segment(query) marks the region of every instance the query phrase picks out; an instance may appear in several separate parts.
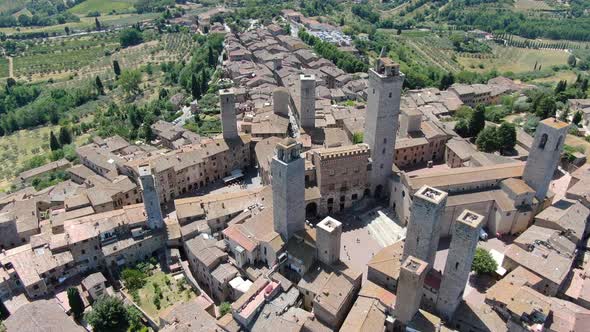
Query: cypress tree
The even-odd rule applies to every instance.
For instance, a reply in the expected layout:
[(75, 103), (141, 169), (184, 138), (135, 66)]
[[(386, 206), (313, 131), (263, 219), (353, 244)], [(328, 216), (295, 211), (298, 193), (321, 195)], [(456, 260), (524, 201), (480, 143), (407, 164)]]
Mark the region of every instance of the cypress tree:
[(67, 289), (67, 291), (68, 301), (73, 314), (77, 321), (77, 319), (81, 318), (84, 311), (84, 306), (83, 301), (81, 297), (77, 288), (72, 287)]
[(113, 68), (114, 72), (117, 77), (121, 74), (121, 69), (117, 60), (114, 60), (113, 63)]
[(68, 145), (66, 144), (71, 144), (72, 140), (72, 136), (69, 127), (65, 126), (64, 126), (60, 128), (59, 135), (59, 142), (61, 146)]
[(61, 147), (59, 142), (57, 138), (54, 134), (52, 130), (50, 133), (50, 143), (49, 143), (51, 151), (59, 150)]
[(99, 76), (96, 76), (95, 83), (97, 89), (100, 95), (104, 95), (104, 87), (102, 82)]

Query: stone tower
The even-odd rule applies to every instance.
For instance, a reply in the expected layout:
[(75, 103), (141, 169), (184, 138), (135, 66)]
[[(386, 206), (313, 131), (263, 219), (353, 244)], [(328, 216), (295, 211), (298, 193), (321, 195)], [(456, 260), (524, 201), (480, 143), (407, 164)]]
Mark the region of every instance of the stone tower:
[(397, 320), (404, 325), (408, 324), (413, 318), (418, 311), (421, 301), (423, 293), (423, 285), (429, 267), (427, 263), (421, 260), (411, 256), (408, 256), (403, 262), (400, 269), (399, 279), (397, 288), (396, 301), (394, 312)]
[(159, 197), (155, 185), (155, 180), (151, 172), (150, 164), (148, 164), (138, 166), (138, 170), (143, 196), (143, 200), (146, 213), (148, 218), (147, 221), (149, 229), (154, 229), (163, 228), (164, 224), (161, 209)]
[(318, 259), (325, 264), (331, 265), (339, 260), (342, 229), (342, 224), (338, 221), (328, 216), (316, 225), (316, 242)]
[(441, 218), (445, 208), (448, 194), (437, 189), (424, 185), (415, 193), (412, 205), (412, 210), (407, 228), (406, 238), (404, 246), (403, 259), (409, 256), (413, 256), (424, 261), (433, 266), (436, 253), (438, 248)]
[(283, 87), (277, 87), (272, 94), (273, 106), (272, 104), (273, 113), (284, 116), (288, 116), (289, 112), (289, 93), (287, 89)]
[(542, 202), (545, 198), (554, 172), (558, 164), (564, 144), (564, 141), (568, 131), (568, 124), (553, 118), (547, 118), (539, 123), (536, 130), (533, 144), (530, 149), (523, 176), (523, 179), (530, 187), (536, 191), (536, 198)]
[(221, 117), (223, 137), (225, 139), (233, 139), (238, 138), (237, 122), (236, 118), (235, 105), (235, 94), (233, 89), (224, 89), (219, 91), (220, 99)]
[(452, 318), (455, 311), (462, 300), (464, 290), (467, 283), (479, 237), (479, 231), (482, 226), (484, 217), (476, 213), (469, 210), (464, 210), (455, 222), (453, 226), (452, 239), (450, 245), (437, 301), (436, 308), (440, 315), (448, 321)]
[(300, 124), (302, 128), (315, 128), (315, 112), (316, 80), (315, 75), (303, 74), (300, 77), (300, 96), (299, 114)]
[(282, 236), (285, 242), (296, 232), (304, 229), (305, 223), (305, 185), (304, 181), (305, 165), (305, 161), (300, 157), (301, 149), (301, 144), (290, 137), (277, 144), (276, 153), (271, 162), (271, 178), (273, 194), (273, 210), (274, 230)]
[(388, 183), (388, 179), (391, 174), (394, 160), (394, 150), (400, 110), (400, 97), (404, 76), (399, 70), (399, 66), (382, 53), (381, 58), (377, 60), (375, 68), (369, 70), (368, 88), (367, 92), (368, 96), (366, 115), (365, 119), (364, 140), (371, 148), (372, 169), (370, 178), (371, 190), (375, 196), (383, 195)]

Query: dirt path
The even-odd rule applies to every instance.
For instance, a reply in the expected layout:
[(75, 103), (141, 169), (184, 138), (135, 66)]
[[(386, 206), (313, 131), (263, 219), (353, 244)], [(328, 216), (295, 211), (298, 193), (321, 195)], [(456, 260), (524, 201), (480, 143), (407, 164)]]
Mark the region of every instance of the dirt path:
[(9, 56), (7, 56), (9, 69), (9, 77), (12, 78), (14, 77), (13, 70), (13, 58)]

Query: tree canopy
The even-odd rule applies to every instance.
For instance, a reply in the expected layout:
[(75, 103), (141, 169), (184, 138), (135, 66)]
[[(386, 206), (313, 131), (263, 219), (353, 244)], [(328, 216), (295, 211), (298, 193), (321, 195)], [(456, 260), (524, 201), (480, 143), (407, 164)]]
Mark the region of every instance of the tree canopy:
[(498, 267), (497, 262), (493, 258), (490, 253), (486, 250), (478, 247), (475, 252), (474, 259), (472, 265), (472, 270), (478, 274), (490, 274), (496, 271)]

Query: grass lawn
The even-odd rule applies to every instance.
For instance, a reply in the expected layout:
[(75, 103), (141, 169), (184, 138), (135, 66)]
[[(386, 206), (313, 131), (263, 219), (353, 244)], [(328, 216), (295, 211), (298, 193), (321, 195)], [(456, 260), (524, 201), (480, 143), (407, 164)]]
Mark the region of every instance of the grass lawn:
[[(142, 302), (137, 304), (152, 318), (156, 318), (167, 308), (175, 304), (186, 302), (197, 295), (187, 284), (184, 290), (180, 290), (177, 286), (177, 281), (170, 275), (168, 275), (161, 271), (154, 271), (154, 273), (146, 279), (146, 283), (144, 287), (139, 290), (139, 295)], [(157, 308), (154, 303), (155, 293), (154, 283), (158, 285), (162, 293), (160, 300), (160, 309)], [(168, 285), (166, 280), (170, 281)]]
[(558, 72), (557, 72), (553, 75), (548, 77), (536, 79), (531, 82), (536, 83), (548, 83), (557, 82), (561, 80), (565, 80), (569, 83), (571, 83), (575, 81), (577, 77), (576, 73), (572, 71), (560, 71)]
[(586, 156), (587, 156), (587, 163), (590, 163), (590, 143), (584, 140), (583, 138), (568, 134), (565, 141), (565, 144), (575, 147), (580, 146), (584, 147)]
[[(494, 68), (501, 72), (512, 72), (516, 73), (533, 71), (536, 62), (544, 68), (548, 68), (554, 65), (563, 65), (567, 63), (568, 53), (564, 51), (556, 50), (542, 50), (508, 47), (493, 45), (493, 52), (495, 57), (487, 59), (482, 59), (463, 57), (458, 57), (459, 63), (464, 66), (466, 70), (483, 72), (488, 71)], [(480, 68), (480, 64), (483, 64), (483, 68)]]
[(68, 11), (74, 14), (84, 16), (91, 12), (97, 11), (103, 14), (111, 13), (113, 10), (117, 12), (128, 11), (133, 10), (133, 6), (136, 1), (132, 0), (87, 0), (69, 9)]

